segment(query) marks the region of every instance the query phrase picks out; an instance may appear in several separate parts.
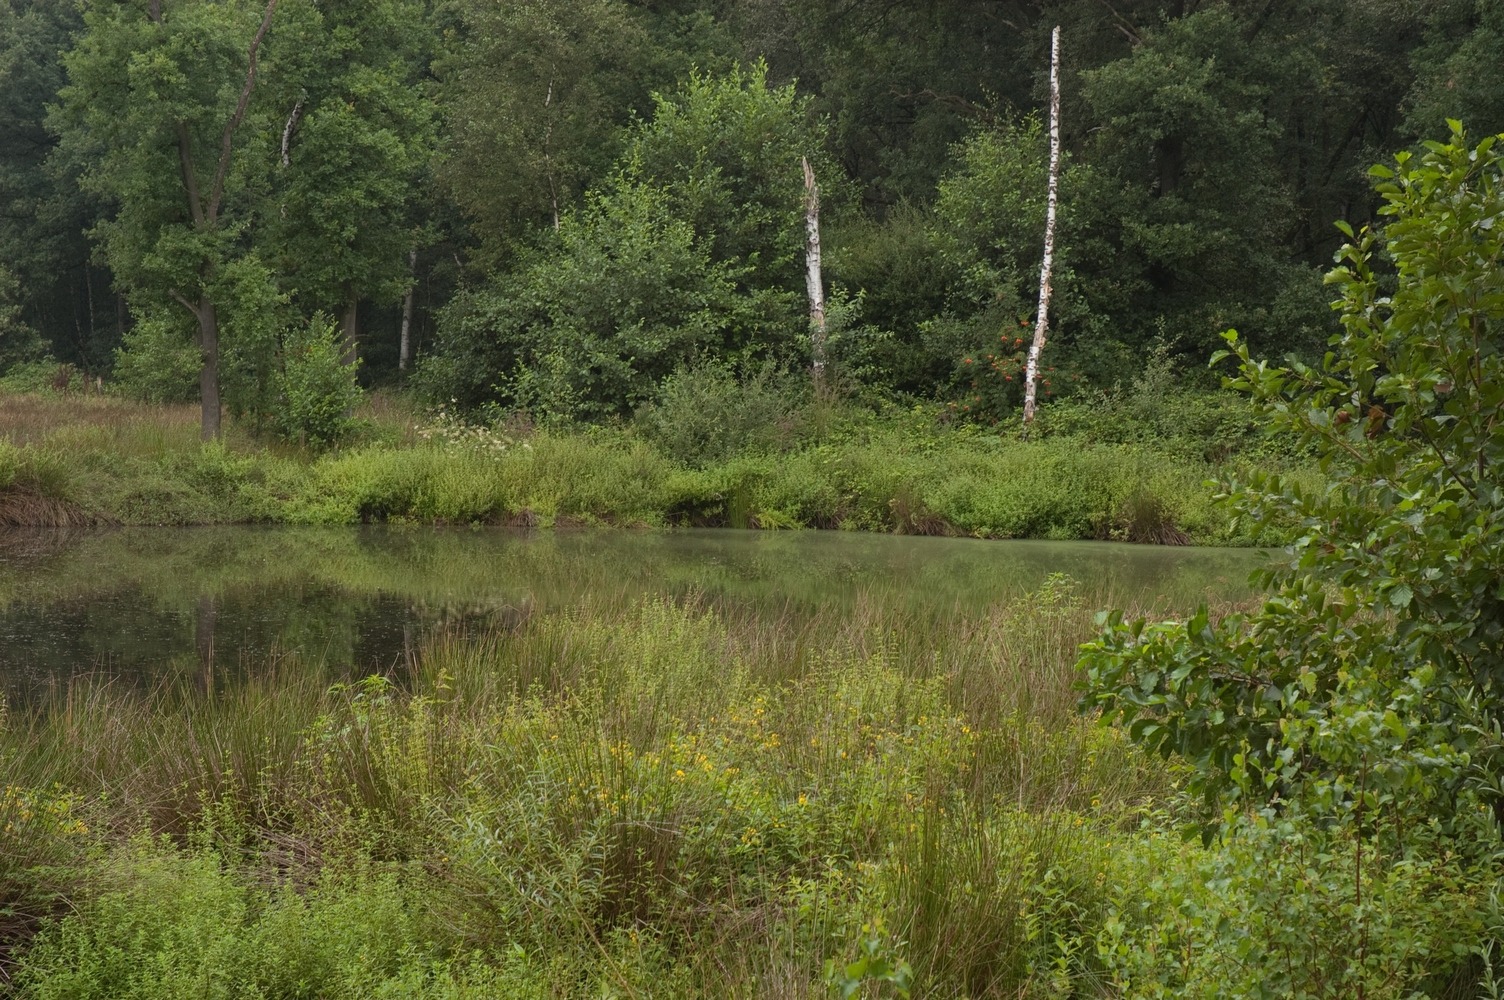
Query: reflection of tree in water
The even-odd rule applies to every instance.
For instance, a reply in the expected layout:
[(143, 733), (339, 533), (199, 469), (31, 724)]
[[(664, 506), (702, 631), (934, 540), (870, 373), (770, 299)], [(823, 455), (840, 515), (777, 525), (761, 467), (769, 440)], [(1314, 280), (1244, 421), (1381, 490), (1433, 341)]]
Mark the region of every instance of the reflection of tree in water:
[(649, 595), (693, 598), (735, 613), (784, 615), (873, 606), (904, 614), (976, 613), (1015, 600), (1057, 572), (1075, 578), (1088, 605), (1188, 606), (1198, 599), (1233, 599), (1247, 593), (1246, 576), (1259, 557), (1247, 551), (1176, 549), (1090, 543), (998, 542), (820, 532), (765, 533), (726, 531), (520, 533), (497, 530), (370, 528), (361, 529), (203, 528), (0, 534), (0, 677), (13, 692), (100, 668), (132, 684), (149, 684), (170, 674), (197, 675), (200, 685), (221, 683), (276, 662), (324, 672), (334, 679), (375, 672), (405, 675), (423, 641), (437, 629), (462, 636), (517, 628), (536, 612), (584, 604), (631, 604)]

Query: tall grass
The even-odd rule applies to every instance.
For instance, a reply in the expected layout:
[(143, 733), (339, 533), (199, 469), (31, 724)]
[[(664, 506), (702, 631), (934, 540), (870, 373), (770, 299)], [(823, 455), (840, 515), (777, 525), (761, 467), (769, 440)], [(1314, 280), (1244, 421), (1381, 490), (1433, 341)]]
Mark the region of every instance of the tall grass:
[[(1088, 612), (1061, 586), (963, 623), (943, 644), (933, 623), (863, 611), (766, 620), (692, 601), (617, 601), (543, 615), (479, 638), (438, 635), (423, 650), (412, 678), (325, 686), (287, 657), (235, 682), (192, 676), (146, 692), (84, 677), (42, 704), (11, 707), (0, 738), (0, 782), (55, 814), (0, 863), (22, 996), (135, 996), (122, 984), (160, 975), (165, 996), (203, 976), (226, 978), (226, 995), (274, 989), (276, 969), (265, 952), (319, 914), (395, 952), (373, 965), (329, 939), (308, 995), (354, 995), (352, 983), (398, 995), (453, 995), (512, 978), (552, 995), (823, 996), (822, 963), (840, 956), (880, 916), (937, 995), (1012, 996), (1038, 977), (1040, 929), (1099, 909), (1100, 844), (1114, 826), (1167, 784), (1162, 770), (1137, 756), (1115, 733), (1069, 715), (1071, 669), (1057, 657), (1091, 630)], [(238, 942), (233, 957), (211, 939)]]
[(915, 429), (908, 420), (871, 418), (818, 439), (790, 440), (781, 454), (742, 450), (703, 467), (680, 464), (631, 429), (459, 433), (451, 422), (441, 434), (428, 433), (416, 416), (387, 401), (367, 415), (365, 436), (340, 453), (322, 454), (263, 444), (234, 431), (222, 444), (199, 445), (188, 410), (128, 403), (104, 397), (58, 399), (0, 394), (0, 475), (6, 464), (63, 470), (66, 480), (36, 476), (1, 487), (0, 512), (8, 523), (45, 524), (87, 521), (134, 524), (274, 523), (345, 524), (378, 521), (460, 524), (690, 524), (774, 528), (799, 526), (995, 538), (1107, 539), (1159, 543), (1247, 543), (1272, 539), (1279, 526), (1254, 526), (1236, 534), (1212, 500), (1216, 468), (1192, 457), (1166, 455), (1145, 444), (1095, 445), (1066, 437), (1023, 443), (965, 430)]
[[(1073, 650), (1095, 627), (1074, 587), (1057, 578), (1035, 593), (970, 615), (903, 614), (876, 603), (773, 617), (699, 599), (605, 597), (567, 610), (536, 613), (479, 636), (455, 632), (428, 639), (408, 674), (333, 684), (285, 655), (232, 676), (187, 672), (148, 691), (86, 676), (36, 703), (8, 707), (0, 731), (0, 932), (14, 996), (824, 997), (828, 960), (839, 970), (863, 948), (912, 967), (918, 996), (988, 998), (1163, 995), (1225, 981), (1331, 982), (1333, 956), (1356, 952), (1350, 876), (1314, 839), (1200, 846), (1166, 834), (1175, 776), (1111, 730), (1073, 713)], [(1452, 974), (1448, 948), (1478, 936), (1481, 880), (1466, 872), (1364, 853), (1364, 893), (1395, 933), (1363, 944), (1374, 970), (1338, 970), (1394, 997)], [(1218, 942), (1233, 923), (1281, 951), (1278, 970)], [(1277, 907), (1302, 899), (1302, 931), (1285, 928)], [(1242, 903), (1219, 900), (1217, 885), (1232, 886)]]

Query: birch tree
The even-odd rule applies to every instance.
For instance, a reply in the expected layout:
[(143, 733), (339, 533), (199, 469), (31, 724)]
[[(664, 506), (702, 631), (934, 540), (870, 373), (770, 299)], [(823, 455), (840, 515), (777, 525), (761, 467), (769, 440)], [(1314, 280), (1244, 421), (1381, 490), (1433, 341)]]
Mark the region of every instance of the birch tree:
[(1050, 154), (1044, 247), (1041, 267), (1039, 297), (1035, 329), (1027, 360), (1023, 420), (1026, 429), (1035, 416), (1039, 373), (1039, 361), (1047, 336), (1052, 273), (1055, 250), (1055, 228), (1057, 212), (1060, 163), (1060, 92), (1059, 73), (1060, 51), (1060, 30), (1058, 26), (1052, 31), (1050, 85)]
[(819, 222), (819, 190), (808, 158), (803, 158), (802, 163), (806, 193), (805, 204), (806, 234), (806, 279), (810, 310), (810, 332), (813, 378), (817, 388), (823, 384), (827, 328), (823, 284)]

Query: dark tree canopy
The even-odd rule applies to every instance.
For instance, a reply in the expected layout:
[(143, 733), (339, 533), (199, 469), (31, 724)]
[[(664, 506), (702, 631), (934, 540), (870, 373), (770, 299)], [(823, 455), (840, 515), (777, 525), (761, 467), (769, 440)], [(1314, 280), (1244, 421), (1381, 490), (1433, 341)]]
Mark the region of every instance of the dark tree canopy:
[[(1187, 362), (1205, 358), (1222, 328), (1236, 324), (1259, 353), (1315, 353), (1333, 329), (1319, 277), (1342, 242), (1332, 221), (1370, 222), (1378, 205), (1362, 171), (1390, 151), (1445, 134), (1444, 118), (1462, 118), (1477, 135), (1504, 128), (1503, 14), (1482, 0), (1410, 4), (1370, 0), (1339, 4), (1056, 0), (583, 1), (280, 0), (261, 46), (259, 70), (221, 172), (222, 139), (245, 84), (249, 46), (267, 8), (265, 1), (149, 0), (63, 4), (0, 0), (0, 246), (11, 316), (53, 357), (104, 372), (125, 337), (124, 371), (168, 370), (211, 299), (226, 329), (227, 399), (249, 406), (275, 366), (277, 345), (320, 310), (341, 318), (346, 338), (370, 359), (363, 378), (390, 378), (401, 301), (417, 284), (416, 336), (443, 385), (513, 386), (531, 370), (511, 367), (617, 269), (645, 265), (607, 254), (589, 289), (549, 284), (558, 300), (496, 344), (476, 345), (471, 307), (444, 307), (581, 268), (582, 240), (614, 211), (660, 233), (688, 232), (695, 248), (698, 306), (632, 299), (623, 312), (734, 364), (748, 344), (793, 343), (801, 321), (801, 157), (812, 159), (824, 198), (828, 276), (844, 322), (868, 345), (854, 377), (876, 390), (945, 401), (959, 391), (958, 365), (1028, 315), (1037, 288), (1038, 119), (1045, 99), (1049, 30), (1063, 26), (1065, 162), (1053, 349), (1089, 383), (1109, 380), (1156, 342)], [(702, 340), (681, 325), (717, 306), (726, 280), (738, 295), (737, 319), (762, 331)], [(208, 188), (223, 173), (218, 213), (195, 222), (183, 177), (187, 161)], [(577, 413), (620, 412), (657, 383), (647, 374), (628, 394)], [(610, 355), (637, 356), (605, 329)]]

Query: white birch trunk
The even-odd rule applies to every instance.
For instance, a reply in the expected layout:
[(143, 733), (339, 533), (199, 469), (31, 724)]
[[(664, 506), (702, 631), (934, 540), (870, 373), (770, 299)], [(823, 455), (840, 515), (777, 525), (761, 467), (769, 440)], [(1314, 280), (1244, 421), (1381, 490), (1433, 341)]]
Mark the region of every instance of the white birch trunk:
[(399, 372), (404, 372), (408, 367), (411, 356), (410, 333), (414, 304), (416, 263), (417, 259), (417, 249), (412, 249), (409, 253), (410, 282), (404, 296), (399, 347)]
[(810, 328), (813, 378), (817, 388), (823, 383), (825, 363), (825, 350), (827, 329), (823, 288), (819, 226), (819, 195), (813, 171), (806, 157), (802, 161), (806, 193), (805, 203), (807, 244), (806, 249), (806, 277), (810, 311)]
[(1026, 430), (1032, 421), (1036, 410), (1040, 356), (1046, 341), (1048, 329), (1048, 311), (1051, 294), (1051, 279), (1055, 245), (1055, 230), (1057, 211), (1060, 156), (1060, 92), (1059, 73), (1060, 51), (1060, 27), (1056, 26), (1052, 34), (1050, 82), (1050, 152), (1045, 237), (1040, 279), (1040, 287), (1036, 325), (1026, 365), (1025, 396), (1023, 422)]

